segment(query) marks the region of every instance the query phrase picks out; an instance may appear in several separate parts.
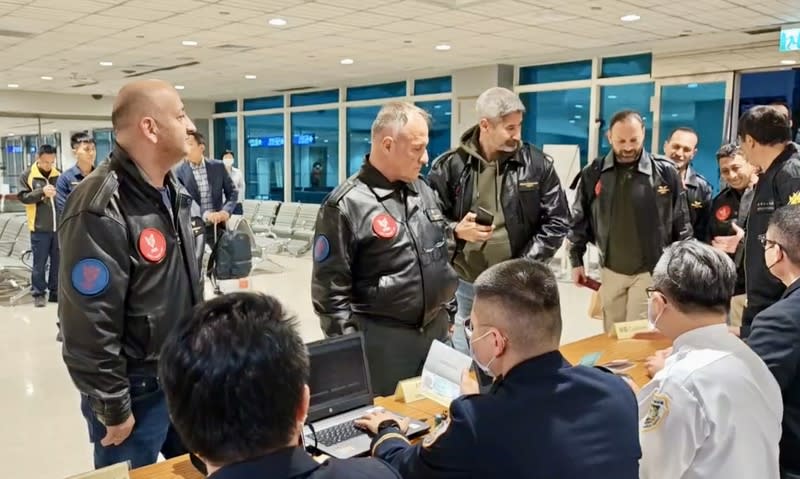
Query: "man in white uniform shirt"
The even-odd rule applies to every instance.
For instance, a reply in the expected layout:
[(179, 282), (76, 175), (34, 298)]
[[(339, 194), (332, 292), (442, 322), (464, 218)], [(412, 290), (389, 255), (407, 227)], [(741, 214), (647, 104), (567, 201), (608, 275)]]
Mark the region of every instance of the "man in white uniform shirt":
[(640, 467), (640, 478), (691, 479), (779, 479), (779, 446), (783, 408), (780, 388), (764, 362), (739, 339), (727, 330), (726, 319), (736, 280), (736, 269), (730, 257), (707, 245), (691, 240), (676, 243), (666, 248), (653, 273), (653, 287), (648, 289), (648, 315), (652, 325), (674, 341), (672, 352), (666, 360), (665, 367), (638, 393), (642, 455)]

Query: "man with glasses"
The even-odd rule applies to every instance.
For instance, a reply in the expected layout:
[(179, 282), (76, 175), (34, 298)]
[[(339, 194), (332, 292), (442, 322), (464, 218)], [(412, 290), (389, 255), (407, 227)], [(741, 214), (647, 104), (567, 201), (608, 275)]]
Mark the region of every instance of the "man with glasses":
[(76, 164), (64, 172), (59, 178), (56, 184), (56, 209), (60, 217), (64, 209), (67, 199), (75, 187), (87, 176), (93, 171), (96, 157), (96, 144), (94, 138), (86, 131), (76, 133), (72, 135), (70, 141), (73, 154), (76, 160)]
[(800, 366), (800, 204), (780, 208), (772, 216), (766, 233), (759, 238), (764, 248), (763, 256), (769, 271), (785, 285), (786, 289), (780, 300), (761, 312), (755, 317), (747, 343), (765, 362), (777, 381), (782, 392), (784, 410), (780, 460), (783, 479), (800, 479), (800, 456), (796, 455), (800, 448)]
[(486, 374), (497, 378), (488, 394), (478, 394), (474, 381), (465, 380), (461, 390), (465, 395), (451, 402), (447, 419), (419, 445), (411, 446), (400, 432), (408, 425), (396, 423), (387, 413), (373, 413), (356, 423), (374, 434), (372, 453), (395, 467), (405, 479), (426, 478), (508, 478), (531, 477), (573, 479), (593, 477), (623, 479), (638, 478), (639, 448), (635, 398), (622, 379), (598, 369), (569, 365), (558, 350), (562, 327), (558, 285), (552, 271), (544, 263), (523, 259), (513, 259), (487, 268), (474, 282), (474, 301), (467, 327), (473, 359)]
[(782, 402), (780, 389), (764, 362), (728, 330), (726, 319), (736, 280), (736, 268), (727, 254), (694, 240), (676, 243), (667, 247), (653, 272), (653, 286), (647, 289), (650, 325), (675, 342), (664, 367), (638, 394), (642, 459), (640, 465), (640, 478), (695, 478), (778, 478), (778, 446), (781, 435)]

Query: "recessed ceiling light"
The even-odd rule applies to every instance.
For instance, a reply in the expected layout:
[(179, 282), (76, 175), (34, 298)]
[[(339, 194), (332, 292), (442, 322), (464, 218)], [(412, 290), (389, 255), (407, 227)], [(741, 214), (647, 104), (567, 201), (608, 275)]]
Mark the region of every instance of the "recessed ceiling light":
[(435, 46), (435, 49), (439, 51), (447, 51), (452, 49), (451, 45), (447, 44), (439, 44)]
[(350, 58), (345, 58), (339, 61), (343, 65), (350, 65), (354, 64), (354, 60)]
[(41, 76), (42, 81), (43, 80), (48, 80), (46, 81), (53, 80), (53, 77), (51, 76)]
[(780, 63), (784, 65), (793, 65), (797, 63), (797, 61), (796, 60), (786, 59), (785, 60), (781, 60)]
[(626, 22), (632, 22), (640, 20), (642, 18), (638, 15), (634, 14), (629, 14), (621, 17), (620, 18), (621, 21)]
[(245, 79), (252, 80), (256, 79), (257, 77), (256, 75), (248, 74), (244, 76)]
[(20, 85), (13, 83), (11, 83), (6, 86), (9, 88), (18, 88), (19, 86)]
[(577, 122), (573, 119), (572, 119), (568, 121), (570, 122), (568, 123), (574, 124)]
[(198, 42), (197, 41), (189, 40), (184, 40), (183, 42), (182, 40), (182, 45), (187, 46), (197, 46), (198, 44)]
[(109, 61), (103, 61), (99, 62), (100, 67), (101, 66), (105, 66), (107, 67), (109, 66), (113, 66), (113, 62)]
[(52, 131), (53, 133), (58, 132), (58, 129), (53, 129)]
[(675, 118), (679, 116), (678, 115), (677, 113), (673, 113), (672, 115), (671, 113), (671, 117)]
[(583, 107), (583, 105), (581, 104), (577, 104), (576, 103), (575, 108), (582, 109)]
[(437, 105), (439, 104), (435, 105), (434, 106), (435, 109), (440, 109), (441, 107), (441, 105)]
[(608, 95), (607, 98), (611, 100), (617, 99), (617, 96), (615, 95)]
[(185, 86), (181, 85), (176, 85), (173, 87), (177, 90), (184, 90), (185, 88)]
[(446, 116), (450, 116), (453, 114), (449, 111), (448, 111), (444, 113)]
[(7, 136), (11, 137), (16, 135), (13, 133), (9, 133), (8, 132)]
[(270, 25), (275, 26), (283, 26), (287, 25), (288, 22), (284, 19), (280, 18), (273, 18), (268, 21), (269, 26)]
[(581, 115), (574, 115), (574, 119), (580, 119), (582, 118)]
[(698, 86), (698, 84), (696, 83), (691, 83), (687, 85), (687, 88), (697, 88)]

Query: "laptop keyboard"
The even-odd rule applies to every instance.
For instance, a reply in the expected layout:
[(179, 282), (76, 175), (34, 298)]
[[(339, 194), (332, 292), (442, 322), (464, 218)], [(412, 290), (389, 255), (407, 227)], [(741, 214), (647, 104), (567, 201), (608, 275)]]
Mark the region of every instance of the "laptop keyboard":
[(343, 423), (337, 425), (317, 432), (317, 438), (319, 443), (329, 447), (338, 444), (355, 437), (365, 435), (364, 431), (355, 427), (354, 421), (355, 420)]

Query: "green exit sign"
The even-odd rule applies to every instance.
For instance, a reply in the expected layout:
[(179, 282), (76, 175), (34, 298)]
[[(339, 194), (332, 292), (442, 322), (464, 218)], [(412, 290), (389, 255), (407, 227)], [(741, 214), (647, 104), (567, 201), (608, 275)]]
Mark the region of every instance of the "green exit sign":
[(793, 26), (795, 27), (785, 27), (781, 29), (780, 37), (779, 52), (785, 52), (796, 51), (800, 50), (800, 27)]

